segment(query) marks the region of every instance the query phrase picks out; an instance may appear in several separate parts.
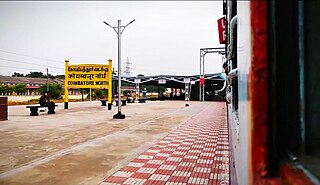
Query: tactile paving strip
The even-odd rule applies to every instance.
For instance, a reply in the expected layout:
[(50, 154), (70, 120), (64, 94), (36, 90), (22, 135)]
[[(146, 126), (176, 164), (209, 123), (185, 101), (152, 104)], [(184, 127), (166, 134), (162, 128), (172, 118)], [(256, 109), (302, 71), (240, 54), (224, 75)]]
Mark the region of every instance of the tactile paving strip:
[(229, 184), (229, 154), (228, 131), (226, 120), (225, 104), (222, 102), (213, 102), (206, 109), (188, 120), (157, 143), (132, 161), (126, 166), (104, 180), (100, 185), (117, 185), (121, 184), (142, 185), (190, 185), (207, 184), (212, 185), (219, 184)]

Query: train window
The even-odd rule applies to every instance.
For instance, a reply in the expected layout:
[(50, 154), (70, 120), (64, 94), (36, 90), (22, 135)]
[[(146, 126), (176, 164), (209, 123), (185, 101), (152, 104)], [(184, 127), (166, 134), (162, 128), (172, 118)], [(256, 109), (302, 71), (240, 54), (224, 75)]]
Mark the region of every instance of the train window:
[(296, 159), (308, 170), (320, 180), (320, 126), (319, 122), (320, 118), (320, 77), (319, 73), (320, 65), (320, 55), (317, 49), (320, 44), (320, 22), (317, 18), (317, 12), (320, 8), (320, 2), (316, 1), (304, 1), (294, 0), (289, 3), (286, 1), (277, 0), (269, 2), (269, 31), (268, 29), (269, 53), (269, 121), (268, 144), (270, 149), (269, 154), (268, 168), (270, 173), (276, 172), (280, 162), (292, 159)]

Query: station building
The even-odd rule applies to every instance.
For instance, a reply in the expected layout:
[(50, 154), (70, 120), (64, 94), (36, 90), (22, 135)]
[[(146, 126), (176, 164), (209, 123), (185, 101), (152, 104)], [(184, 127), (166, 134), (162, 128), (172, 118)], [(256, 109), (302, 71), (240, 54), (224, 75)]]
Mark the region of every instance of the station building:
[[(25, 96), (34, 95), (39, 95), (38, 89), (42, 86), (47, 84), (47, 78), (38, 78), (24, 77), (20, 77), (4, 76), (0, 75), (0, 85), (5, 85), (12, 86), (14, 85), (21, 84), (25, 85), (26, 89), (26, 93), (18, 94), (14, 92), (12, 93), (2, 93), (1, 95), (5, 96), (5, 95), (9, 96), (10, 95), (27, 95)], [(63, 87), (64, 83), (64, 80), (62, 79), (50, 79), (49, 77), (48, 82), (50, 84), (61, 84)], [(82, 92), (78, 89), (70, 89), (69, 92), (70, 95), (80, 95), (81, 93)]]

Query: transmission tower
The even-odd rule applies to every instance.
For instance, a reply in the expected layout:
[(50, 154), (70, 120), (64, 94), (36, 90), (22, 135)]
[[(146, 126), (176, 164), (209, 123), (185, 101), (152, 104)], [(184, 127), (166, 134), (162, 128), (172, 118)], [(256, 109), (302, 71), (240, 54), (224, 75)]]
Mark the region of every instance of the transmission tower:
[(129, 67), (133, 64), (129, 62), (129, 57), (127, 57), (127, 59), (125, 63), (125, 67), (124, 72), (123, 71), (124, 76), (131, 76), (131, 69), (133, 68)]

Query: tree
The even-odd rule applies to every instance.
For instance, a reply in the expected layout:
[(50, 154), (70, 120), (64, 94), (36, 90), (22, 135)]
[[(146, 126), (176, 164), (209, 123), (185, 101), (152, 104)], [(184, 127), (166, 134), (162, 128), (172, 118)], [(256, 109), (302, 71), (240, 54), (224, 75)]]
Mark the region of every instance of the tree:
[[(30, 73), (25, 75), (22, 73), (15, 72), (11, 75), (14, 77), (24, 77), (39, 78), (47, 78), (47, 75), (42, 73), (43, 72), (28, 72)], [(52, 79), (58, 78), (59, 79), (64, 79), (65, 77), (65, 75), (53, 75), (49, 73), (48, 72), (48, 77)]]
[[(55, 79), (55, 76), (51, 75), (53, 74), (48, 73), (48, 78)], [(43, 78), (47, 78), (47, 75), (42, 76), (44, 77), (40, 77)]]
[[(55, 99), (61, 99), (62, 97), (62, 91), (63, 93), (62, 85), (60, 84), (49, 84), (49, 94), (50, 98)], [(41, 86), (38, 90), (42, 95), (47, 89), (47, 85), (42, 85), (44, 86)]]
[(4, 93), (5, 91), (5, 86), (4, 85), (0, 85), (0, 93)]
[(58, 75), (54, 76), (54, 78), (61, 79), (65, 79), (65, 75)]
[(12, 86), (4, 85), (0, 85), (0, 93), (12, 93), (13, 91), (13, 90)]
[(90, 90), (89, 88), (83, 88), (82, 90), (83, 94), (89, 94)]
[(14, 72), (12, 75), (12, 77), (24, 77), (24, 75), (25, 74), (21, 73)]
[(13, 91), (17, 93), (25, 93), (26, 92), (26, 88), (24, 84), (19, 84), (12, 86)]
[(97, 98), (102, 99), (107, 97), (107, 91), (105, 90), (97, 89), (93, 91), (93, 95), (92, 96), (93, 98)]
[(42, 72), (30, 72), (30, 73), (25, 75), (26, 77), (37, 78), (46, 78), (45, 74), (44, 76)]

